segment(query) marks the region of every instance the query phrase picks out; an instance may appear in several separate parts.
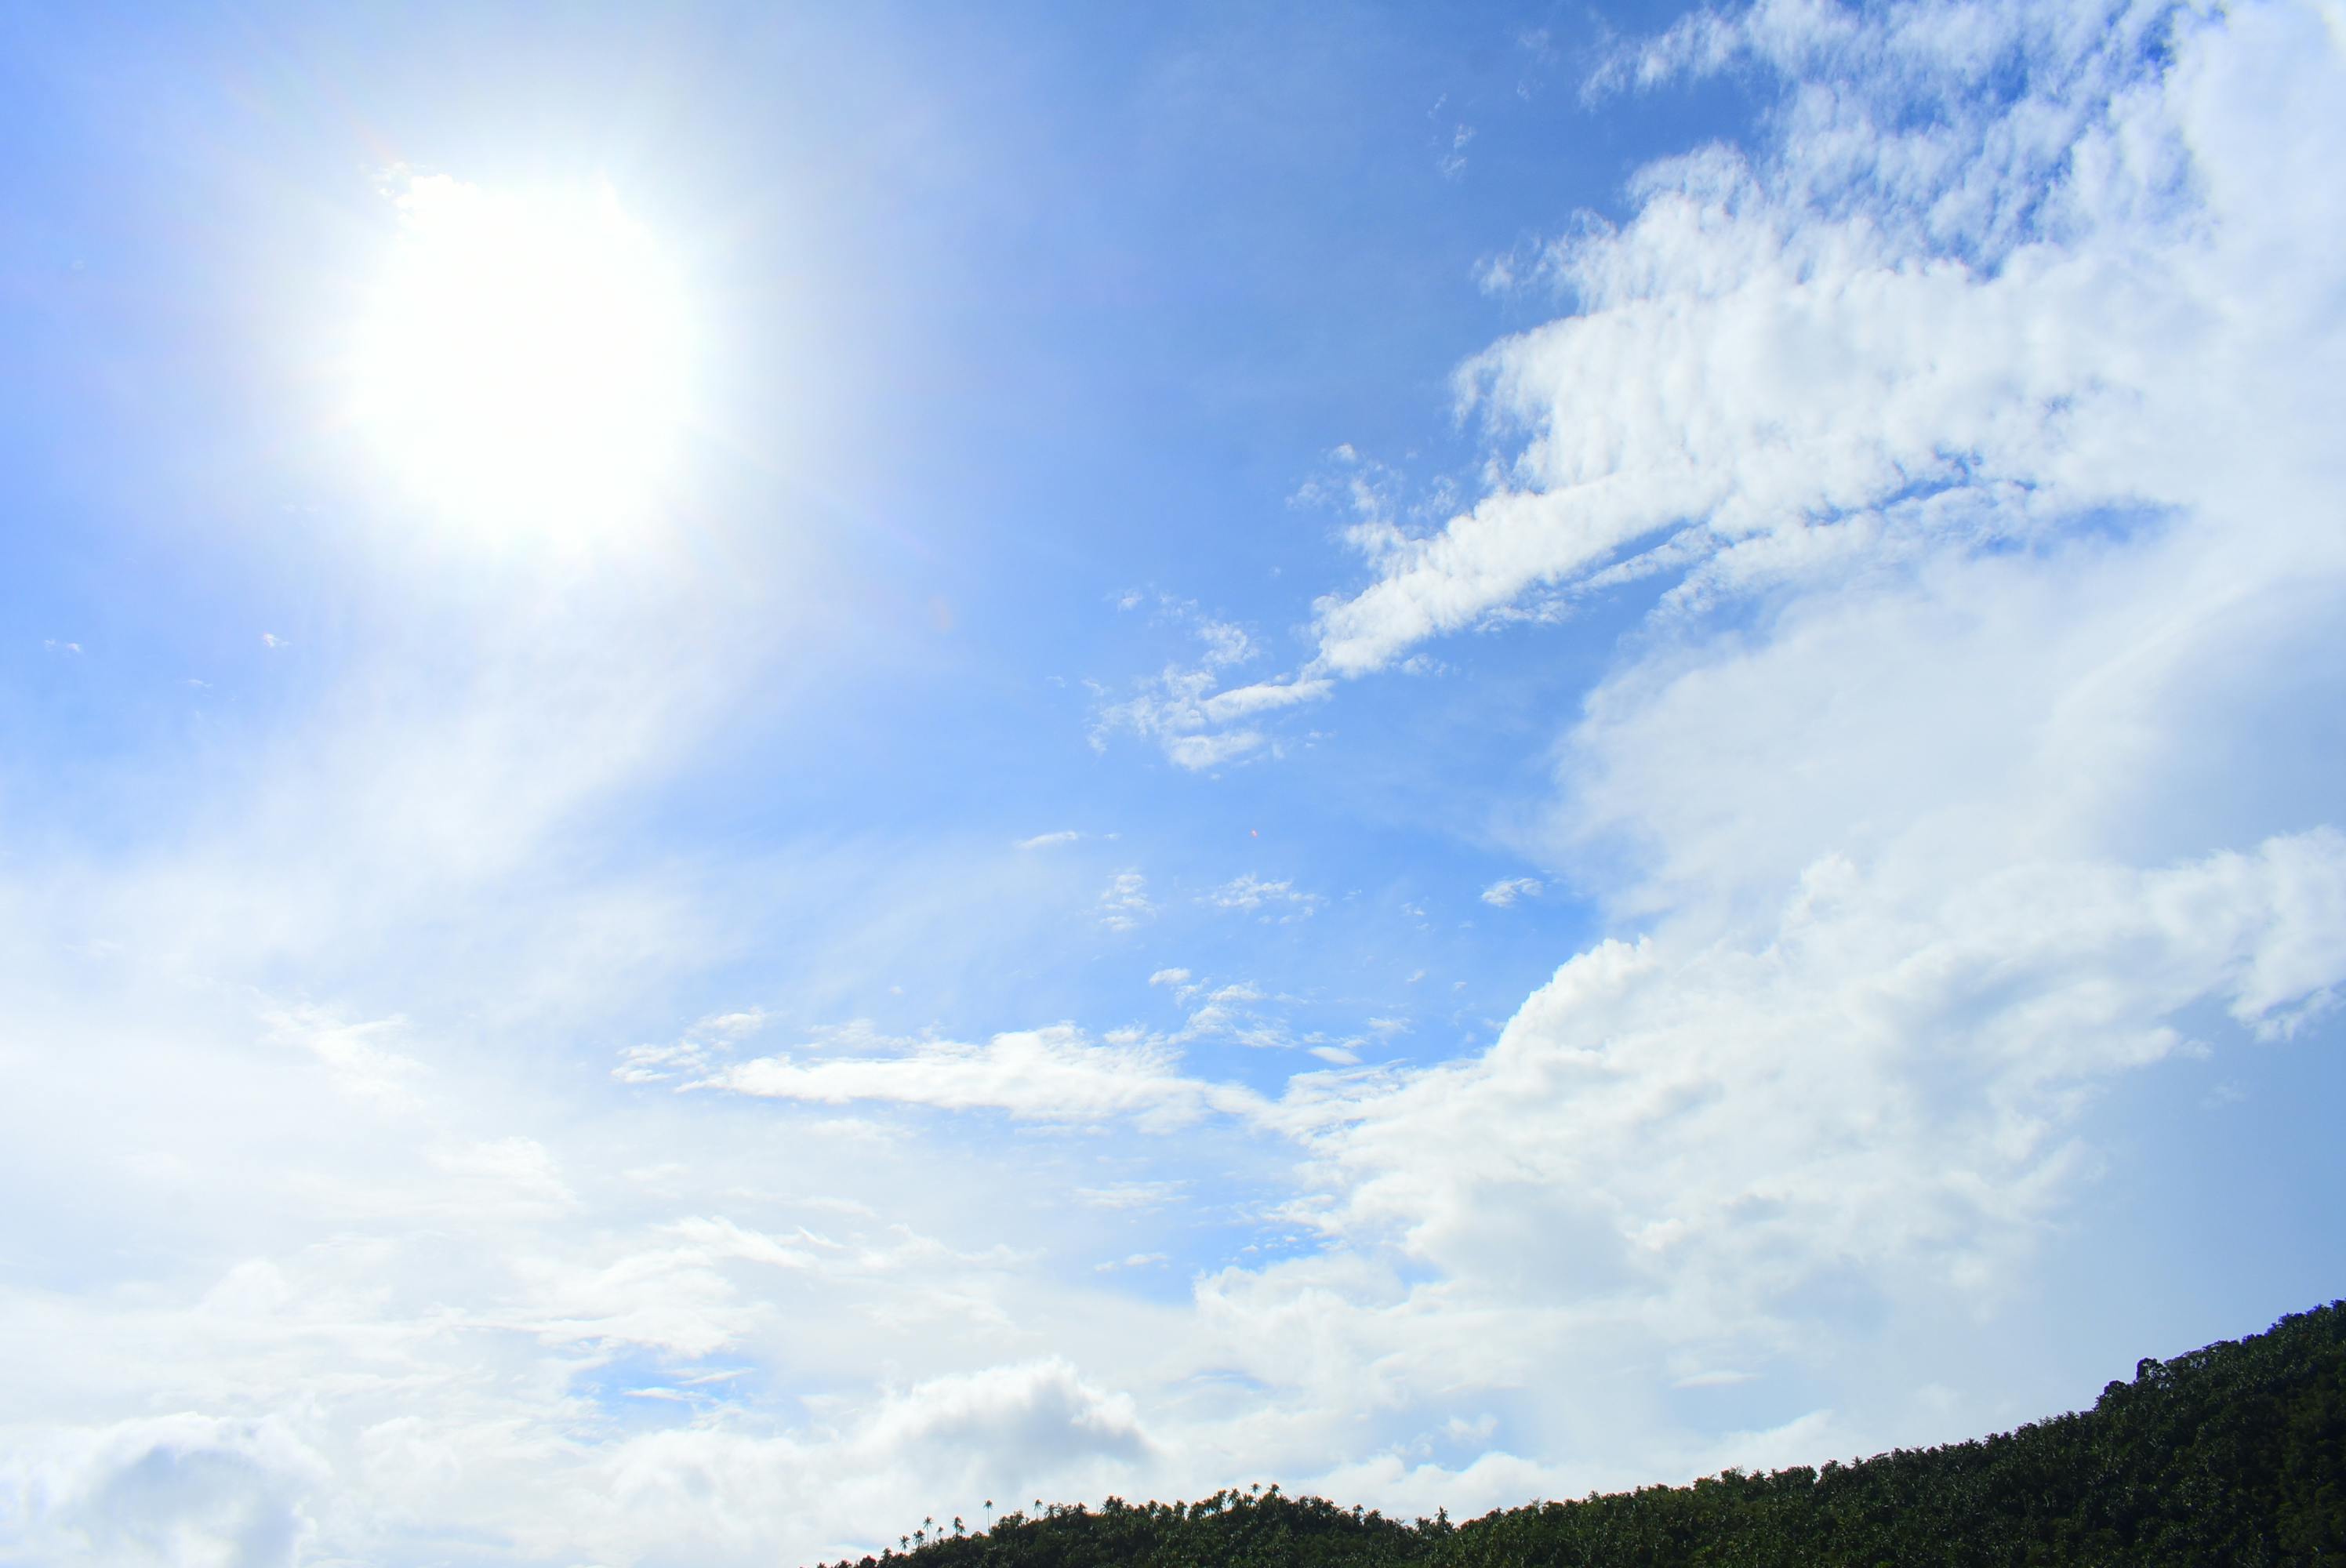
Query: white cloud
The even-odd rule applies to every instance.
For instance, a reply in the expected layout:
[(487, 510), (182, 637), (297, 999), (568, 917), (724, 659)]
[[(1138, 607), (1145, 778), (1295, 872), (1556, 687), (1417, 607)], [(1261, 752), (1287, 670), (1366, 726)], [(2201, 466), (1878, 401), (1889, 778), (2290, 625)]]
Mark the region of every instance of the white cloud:
[[(2277, 347), (2283, 317), (2333, 336), (2336, 322), (2302, 321), (2297, 282), (2327, 265), (2304, 246), (2326, 220), (2286, 194), (2320, 183), (2314, 169), (2231, 163), (2235, 127), (2289, 119), (2284, 145), (2316, 146), (2332, 111), (2310, 14), (2262, 10), (2229, 26), (2174, 15), (2185, 62), (2160, 80), (2142, 38), (2166, 14), (1978, 6), (1953, 25), (1933, 6), (1868, 21), (1787, 0), (1728, 21), (1690, 22), (1650, 69), (1709, 67), (1746, 53), (1800, 74), (1774, 151), (1754, 161), (1717, 148), (1654, 168), (1638, 181), (1637, 217), (1556, 245), (1547, 265), (1584, 304), (1580, 312), (1503, 342), (1470, 365), (1462, 384), (1498, 435), (1526, 434), (1504, 466), (1509, 481), (1431, 535), (1364, 537), (1377, 581), (1321, 603), (1319, 670), (1348, 676), (1387, 666), (1424, 638), (1472, 626), (1541, 593), (1572, 592), (1628, 559), (1699, 568), (1683, 596), (1696, 597), (1821, 555), (1995, 538), (2038, 541), (2066, 518), (2115, 504), (2198, 501), (2207, 456), (2222, 456), (2242, 420), (2216, 366)], [(2014, 49), (2040, 61), (2045, 87), (2017, 105), (1975, 89), (1981, 64)], [(2292, 30), (2306, 34), (2306, 62), (2274, 71), (2262, 52)], [(1919, 117), (1902, 110), (1943, 83), (1953, 91)], [(2278, 285), (2281, 295), (2242, 315), (2232, 305)]]
[(1267, 909), (1275, 911), (1261, 918), (1283, 921), (1314, 913), (1325, 901), (1322, 896), (1295, 889), (1291, 880), (1269, 881), (1247, 872), (1203, 895), (1203, 901), (1219, 910), (1254, 913)]
[(469, 1189), (466, 1203), (476, 1210), (484, 1207), (516, 1208), (542, 1213), (574, 1209), (578, 1207), (576, 1196), (561, 1177), (550, 1151), (534, 1139), (510, 1135), (462, 1147), (432, 1150), (428, 1157), (435, 1167), (464, 1181)]
[[(1939, 1399), (1905, 1408), (1858, 1385), (1783, 1428), (1701, 1440), (1670, 1433), (1616, 1380), (1633, 1364), (1679, 1389), (1721, 1386), (1789, 1365), (1829, 1377), (1810, 1349), (1830, 1342), (1832, 1357), (1944, 1357), (1950, 1301), (1976, 1326), (2008, 1309), (2076, 1183), (2100, 1163), (2079, 1126), (2097, 1087), (2182, 1049), (2181, 1018), (2213, 1000), (2253, 1029), (2314, 1004), (2346, 974), (2346, 838), (2326, 830), (2147, 871), (2070, 862), (2008, 865), (1953, 889), (1833, 860), (1815, 866), (1764, 926), (1729, 941), (1679, 921), (1637, 942), (1608, 942), (1576, 957), (1523, 1006), (1489, 1054), (1428, 1069), (1294, 1088), (1272, 1115), (1315, 1148), (1318, 1196), (1287, 1211), (1330, 1244), (1318, 1256), (1225, 1271), (1199, 1285), (1199, 1307), (1268, 1409), (1413, 1408), (1444, 1390), (1528, 1388), (1535, 1405), (1578, 1407), (1522, 1458), (1494, 1447), (1469, 1464), (1384, 1471), (1364, 1458), (1322, 1472), (1350, 1495), (1484, 1507), (1533, 1489), (1555, 1492), (1865, 1447), (1878, 1435), (1952, 1434), (1982, 1419), (1977, 1402)], [(1617, 1471), (1602, 1456), (1633, 1430), (1647, 1457)]]
[(1145, 1453), (1149, 1441), (1137, 1422), (1130, 1402), (1086, 1384), (1069, 1362), (1055, 1358), (933, 1380), (912, 1389), (881, 1409), (863, 1437), (872, 1449), (892, 1455), (926, 1449), (980, 1475), (990, 1462), (1023, 1471), (1059, 1468), (1070, 1461), (1102, 1454), (1128, 1459)]
[(672, 1044), (638, 1045), (622, 1050), (620, 1064), (611, 1069), (611, 1075), (618, 1082), (638, 1084), (666, 1081), (679, 1074), (695, 1074), (706, 1065), (707, 1056), (705, 1047), (688, 1041)]
[(1332, 687), (1326, 679), (1290, 677), (1225, 687), (1229, 670), (1260, 657), (1260, 647), (1239, 624), (1202, 615), (1195, 602), (1161, 596), (1159, 618), (1181, 626), (1203, 646), (1195, 662), (1170, 663), (1127, 700), (1101, 704), (1094, 712), (1090, 743), (1103, 750), (1109, 736), (1121, 730), (1155, 743), (1168, 759), (1189, 770), (1206, 770), (1245, 757), (1273, 743), (1253, 720), (1264, 714), (1325, 697)]
[(1177, 986), (1186, 983), (1192, 978), (1191, 972), (1185, 968), (1168, 967), (1153, 972), (1147, 982), (1150, 986), (1168, 985)]
[(1463, 178), (1468, 164), (1464, 150), (1476, 135), (1475, 127), (1460, 122), (1453, 127), (1448, 137), (1448, 144), (1437, 160), (1437, 169), (1444, 178), (1454, 180)]
[(1083, 836), (1078, 830), (1062, 830), (1042, 833), (1019, 841), (1016, 847), (1023, 850), (1053, 848), (1078, 841)]
[(1677, 1379), (1671, 1385), (1674, 1389), (1688, 1390), (1737, 1386), (1754, 1380), (1755, 1374), (1726, 1369), (1719, 1369), (1695, 1372)]
[(1076, 1120), (1132, 1116), (1149, 1127), (1178, 1125), (1213, 1111), (1246, 1115), (1260, 1103), (1249, 1091), (1189, 1079), (1179, 1071), (1178, 1057), (1165, 1046), (1144, 1043), (1118, 1045), (1093, 1044), (1079, 1029), (1057, 1027), (998, 1034), (983, 1045), (941, 1041), (894, 1042), (885, 1054), (808, 1059), (777, 1056), (740, 1064), (706, 1081), (708, 1085), (747, 1095), (835, 1104), (871, 1101), (960, 1110), (992, 1109), (1023, 1118)]
[(327, 1463), (277, 1420), (226, 1420), (183, 1414), (128, 1420), (106, 1428), (62, 1436), (45, 1456), (0, 1467), (0, 1487), (16, 1495), (7, 1514), (0, 1515), (0, 1541), (48, 1559), (123, 1568), (202, 1563), (229, 1568), (293, 1568), (315, 1531), (309, 1502), (331, 1479)]
[[(2326, 830), (2150, 871), (2078, 862), (2014, 864), (1947, 889), (1831, 859), (1811, 867), (1777, 918), (1749, 940), (1721, 942), (1672, 931), (1635, 943), (1609, 942), (1572, 960), (1518, 1013), (1487, 1056), (1413, 1075), (1361, 1107), (1324, 1149), (1348, 1173), (1350, 1197), (1321, 1221), (1336, 1231), (1390, 1230), (1409, 1252), (1443, 1267), (1463, 1288), (1525, 1299), (1646, 1292), (1723, 1329), (1858, 1259), (1872, 1289), (1995, 1290), (2093, 1155), (2073, 1132), (2083, 1089), (2177, 1051), (2180, 1013), (2209, 997), (2252, 1028), (2285, 1021), (2346, 977), (2346, 839)], [(1515, 1255), (1523, 1236), (1541, 1227), (1564, 1239), (1535, 1269)]]
[(1117, 932), (1131, 931), (1155, 915), (1156, 906), (1148, 897), (1146, 878), (1137, 871), (1126, 871), (1114, 875), (1096, 901), (1097, 918), (1105, 928)]
[(1484, 889), (1479, 896), (1482, 901), (1497, 908), (1508, 908), (1523, 899), (1539, 897), (1544, 891), (1542, 882), (1527, 876), (1501, 880)]
[(763, 1008), (751, 1007), (705, 1016), (695, 1023), (690, 1033), (698, 1037), (736, 1041), (760, 1031), (772, 1022), (772, 1014)]
[(1161, 741), (1168, 759), (1190, 771), (1204, 771), (1251, 753), (1265, 744), (1265, 737), (1258, 730), (1245, 730), (1215, 735), (1187, 735), (1166, 738)]
[(1198, 708), (1204, 724), (1221, 725), (1256, 714), (1324, 697), (1331, 687), (1323, 680), (1269, 681), (1219, 691), (1204, 697)]
[(713, 1058), (731, 1050), (743, 1040), (770, 1025), (774, 1016), (764, 1008), (753, 1007), (702, 1016), (672, 1043), (638, 1044), (620, 1051), (620, 1064), (611, 1070), (611, 1076), (621, 1083), (645, 1084), (694, 1077), (706, 1071)]
[(1250, 982), (1238, 982), (1208, 990), (1203, 983), (1181, 987), (1176, 996), (1185, 1004), (1203, 994), (1203, 1001), (1188, 1016), (1181, 1030), (1172, 1038), (1178, 1042), (1218, 1038), (1257, 1048), (1285, 1048), (1295, 1044), (1282, 1019), (1263, 1013), (1255, 1004), (1270, 1000), (1260, 987)]
[(1219, 667), (1243, 663), (1254, 657), (1256, 650), (1251, 640), (1241, 627), (1230, 623), (1210, 619), (1201, 622), (1198, 628), (1198, 636), (1205, 647), (1203, 661), (1208, 667)]
[(348, 1093), (402, 1106), (413, 1104), (412, 1081), (423, 1068), (414, 1058), (387, 1049), (378, 1042), (398, 1036), (405, 1028), (405, 1021), (394, 1018), (350, 1024), (323, 1010), (309, 1006), (264, 1009), (261, 1019), (275, 1038), (310, 1052)]
[(1206, 770), (1255, 751), (1269, 742), (1266, 734), (1246, 723), (1262, 714), (1326, 697), (1332, 687), (1323, 678), (1288, 678), (1223, 689), (1211, 666), (1190, 670), (1169, 666), (1137, 697), (1100, 708), (1092, 735), (1095, 746), (1103, 746), (1107, 734), (1122, 729), (1156, 742), (1172, 762), (1190, 770)]
[(1165, 1253), (1135, 1253), (1118, 1260), (1108, 1260), (1094, 1266), (1095, 1272), (1105, 1273), (1123, 1269), (1161, 1265), (1170, 1260)]
[(1122, 1181), (1103, 1186), (1076, 1189), (1078, 1199), (1090, 1207), (1119, 1211), (1155, 1209), (1178, 1200), (1191, 1185), (1186, 1180)]

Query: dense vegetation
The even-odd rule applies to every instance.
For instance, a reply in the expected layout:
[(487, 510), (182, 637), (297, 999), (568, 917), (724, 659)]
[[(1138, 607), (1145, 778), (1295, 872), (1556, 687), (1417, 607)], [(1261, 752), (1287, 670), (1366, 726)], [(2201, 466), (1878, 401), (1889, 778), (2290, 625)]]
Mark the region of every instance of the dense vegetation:
[(1980, 1441), (1758, 1476), (1731, 1471), (1693, 1483), (1503, 1511), (1462, 1525), (1442, 1518), (1404, 1522), (1315, 1498), (1223, 1492), (1193, 1504), (1122, 1503), (1009, 1513), (979, 1533), (923, 1532), (912, 1549), (843, 1568), (1668, 1568), (1671, 1565), (2096, 1564), (2346, 1564), (2346, 1301), (2285, 1318), (2267, 1334), (2139, 1365), (2132, 1382), (2110, 1382), (2091, 1411), (2065, 1415)]

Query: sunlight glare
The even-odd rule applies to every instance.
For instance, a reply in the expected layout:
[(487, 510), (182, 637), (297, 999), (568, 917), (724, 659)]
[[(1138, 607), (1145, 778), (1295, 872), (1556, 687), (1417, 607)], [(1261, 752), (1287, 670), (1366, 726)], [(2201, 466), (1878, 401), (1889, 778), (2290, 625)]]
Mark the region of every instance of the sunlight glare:
[(403, 178), (393, 192), (399, 209), (398, 239), (362, 313), (356, 369), (356, 421), (401, 484), (472, 528), (577, 535), (639, 524), (657, 507), (682, 433), (687, 402), (687, 314), (678, 277), (648, 234), (624, 211), (610, 187), (514, 197), (439, 176)]

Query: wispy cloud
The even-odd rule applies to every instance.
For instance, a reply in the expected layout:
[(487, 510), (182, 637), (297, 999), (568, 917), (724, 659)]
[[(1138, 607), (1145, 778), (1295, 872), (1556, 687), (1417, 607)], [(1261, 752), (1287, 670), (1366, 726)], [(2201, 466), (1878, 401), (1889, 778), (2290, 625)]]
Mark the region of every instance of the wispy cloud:
[(1215, 669), (1169, 667), (1132, 698), (1102, 707), (1096, 718), (1093, 745), (1104, 748), (1107, 736), (1120, 730), (1151, 740), (1177, 765), (1194, 771), (1205, 770), (1254, 753), (1269, 743), (1270, 737), (1251, 720), (1276, 710), (1324, 698), (1332, 687), (1326, 679), (1283, 679), (1224, 688)]
[(1121, 1259), (1107, 1261), (1095, 1265), (1095, 1272), (1105, 1272), (1163, 1265), (1169, 1261), (1168, 1255), (1159, 1252), (1131, 1254)]
[(1096, 900), (1097, 919), (1102, 925), (1112, 932), (1132, 931), (1156, 914), (1156, 906), (1148, 895), (1146, 877), (1138, 871), (1127, 870), (1115, 874)]
[(1540, 897), (1544, 890), (1543, 883), (1528, 876), (1500, 880), (1484, 888), (1479, 895), (1482, 901), (1497, 908), (1507, 908), (1525, 899)]
[(1089, 1207), (1120, 1211), (1158, 1208), (1179, 1199), (1192, 1185), (1187, 1180), (1122, 1181), (1106, 1186), (1077, 1188), (1076, 1196)]
[(1281, 921), (1313, 914), (1326, 901), (1320, 895), (1297, 889), (1290, 879), (1266, 880), (1253, 873), (1245, 873), (1203, 894), (1203, 901), (1219, 910), (1260, 914), (1261, 918)]
[(770, 1057), (740, 1064), (703, 1081), (705, 1085), (750, 1095), (842, 1104), (867, 1101), (959, 1110), (995, 1109), (1021, 1118), (1065, 1121), (1130, 1116), (1145, 1126), (1172, 1126), (1194, 1120), (1210, 1111), (1247, 1115), (1261, 1103), (1250, 1091), (1193, 1080), (1180, 1073), (1176, 1054), (1150, 1044), (1114, 1045), (1095, 1043), (1078, 1029), (1061, 1027), (999, 1034), (982, 1045), (940, 1041), (892, 1042), (877, 1053), (850, 1056)]

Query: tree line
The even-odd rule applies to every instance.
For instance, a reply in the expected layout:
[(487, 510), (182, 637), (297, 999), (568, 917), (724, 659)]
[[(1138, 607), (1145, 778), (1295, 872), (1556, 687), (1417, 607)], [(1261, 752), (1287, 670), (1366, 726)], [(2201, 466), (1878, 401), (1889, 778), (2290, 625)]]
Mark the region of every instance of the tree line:
[(2093, 1407), (1975, 1441), (1754, 1475), (1730, 1471), (1688, 1484), (1528, 1505), (1455, 1524), (1445, 1514), (1404, 1521), (1277, 1489), (1220, 1492), (1197, 1502), (1059, 1505), (1006, 1512), (978, 1531), (923, 1529), (894, 1550), (821, 1568), (1906, 1568), (1910, 1565), (2346, 1565), (2346, 1300), (2283, 1319), (2264, 1334), (2138, 1365), (2133, 1380), (2110, 1382)]

